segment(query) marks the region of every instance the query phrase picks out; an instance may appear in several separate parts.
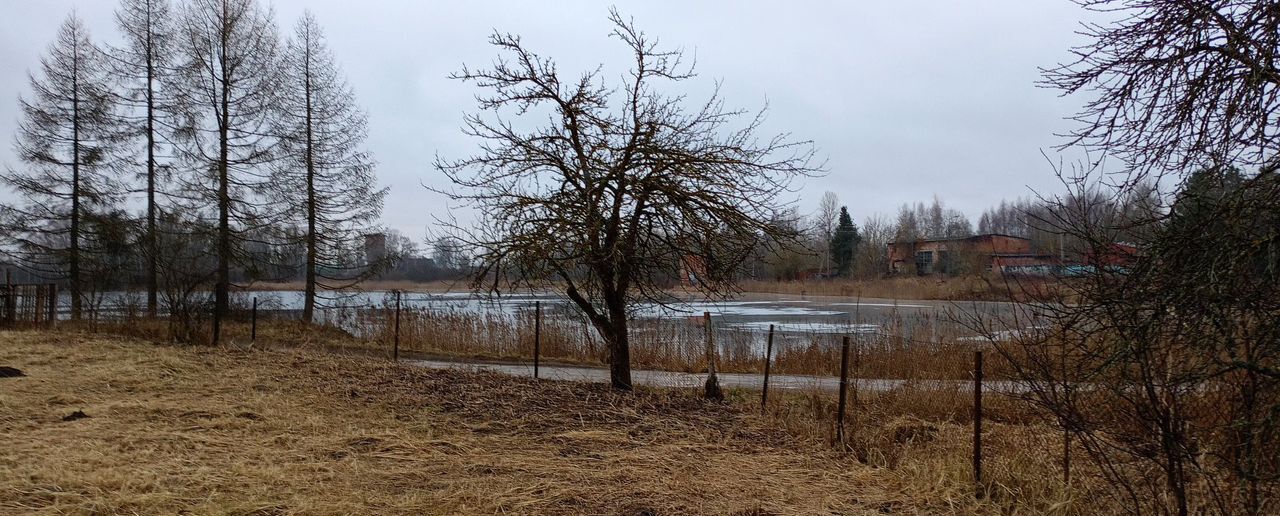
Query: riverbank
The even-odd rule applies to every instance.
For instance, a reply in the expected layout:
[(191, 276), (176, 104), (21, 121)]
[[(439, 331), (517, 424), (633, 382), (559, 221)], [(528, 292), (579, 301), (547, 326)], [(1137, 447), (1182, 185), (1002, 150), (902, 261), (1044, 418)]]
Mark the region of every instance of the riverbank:
[(952, 277), (931, 275), (927, 276), (897, 276), (869, 279), (839, 279), (804, 281), (744, 281), (740, 287), (744, 293), (767, 293), (848, 298), (874, 298), (908, 300), (959, 301), (988, 301), (1019, 302), (1050, 297), (1056, 293), (1066, 293), (1060, 280), (1052, 278), (1022, 277), (1004, 277), (997, 275), (972, 275)]
[[(400, 290), (408, 292), (437, 293), (466, 293), (471, 291), (470, 281), (466, 279), (460, 279), (449, 281), (439, 281), (423, 282), (403, 280), (369, 280), (363, 281), (353, 287), (363, 291), (391, 291)], [(300, 281), (276, 282), (258, 281), (239, 288), (238, 290), (249, 292), (278, 291), (293, 291), (302, 292), (305, 288), (305, 283)]]
[(756, 398), (732, 390), (726, 403), (703, 402), (692, 389), (646, 389), (620, 395), (599, 384), (532, 380), (489, 373), (417, 368), (377, 359), (301, 350), (275, 351), (166, 346), (138, 340), (69, 332), (0, 332), (0, 364), (20, 369), (25, 376), (0, 380), (0, 512), (307, 514), (349, 513), (736, 514), (906, 512), (992, 513), (1074, 506), (1070, 492), (1054, 486), (1051, 464), (1035, 444), (1053, 434), (1026, 422), (993, 422), (988, 497), (975, 501), (967, 471), (967, 427), (952, 409), (928, 420), (865, 411), (852, 453), (840, 453), (828, 442), (831, 401), (828, 394), (780, 396), (761, 417)]
[[(1058, 279), (1033, 277), (1013, 278), (994, 275), (953, 276), (897, 276), (867, 279), (841, 279), (794, 281), (747, 280), (740, 283), (741, 298), (751, 299), (753, 294), (779, 294), (829, 297), (850, 299), (867, 298), (910, 300), (951, 301), (1025, 301), (1032, 297), (1044, 296), (1062, 288)], [(419, 282), (403, 280), (370, 280), (359, 283), (358, 289), (369, 292), (397, 290), (422, 293), (454, 293), (463, 294), (471, 292), (471, 283), (467, 278), (449, 281)], [(305, 287), (301, 281), (288, 282), (256, 282), (240, 289), (249, 292), (276, 291), (302, 291)], [(696, 290), (678, 287), (668, 290), (672, 295), (682, 299), (699, 295)]]

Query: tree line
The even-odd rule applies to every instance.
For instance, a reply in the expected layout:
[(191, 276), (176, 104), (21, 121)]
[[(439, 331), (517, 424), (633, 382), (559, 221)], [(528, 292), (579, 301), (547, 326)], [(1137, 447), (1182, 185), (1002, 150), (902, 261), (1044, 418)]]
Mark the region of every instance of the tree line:
[(741, 274), (748, 279), (786, 281), (815, 277), (868, 279), (882, 276), (888, 272), (887, 243), (962, 238), (983, 234), (1003, 234), (1030, 239), (1032, 253), (1081, 261), (1089, 251), (1085, 241), (1059, 227), (1066, 220), (1107, 215), (1113, 227), (1124, 228), (1112, 235), (1114, 242), (1135, 243), (1142, 240), (1142, 223), (1168, 207), (1168, 203), (1150, 182), (1143, 182), (1118, 197), (1099, 185), (1080, 191), (1068, 191), (1063, 198), (1025, 198), (1002, 202), (983, 211), (976, 227), (963, 212), (947, 206), (944, 200), (936, 195), (928, 202), (904, 203), (893, 216), (877, 213), (867, 216), (860, 225), (855, 223), (834, 192), (824, 192), (815, 211), (806, 216), (793, 207), (776, 217), (773, 223), (788, 228), (798, 236), (799, 244), (784, 248), (763, 246), (744, 263)]
[(251, 0), (122, 0), (114, 16), (120, 44), (98, 44), (74, 13), (68, 16), (29, 80), (31, 92), (20, 99), (21, 118), (13, 141), (19, 164), (7, 166), (0, 178), (20, 199), (3, 207), (0, 222), (11, 243), (2, 249), (11, 261), (44, 277), (63, 280), (70, 291), (70, 318), (81, 319), (94, 294), (106, 288), (138, 285), (145, 290), (147, 314), (203, 302), (212, 290), (212, 341), (217, 343), (235, 283), (301, 276), (305, 283), (303, 319), (311, 322), (321, 290), (348, 286), (386, 265), (368, 261), (362, 251), (362, 235), (374, 229), (387, 189), (377, 186), (374, 157), (364, 148), (368, 122), (328, 45), (319, 22), (309, 12), (300, 17), (290, 37), (281, 38), (272, 11)]

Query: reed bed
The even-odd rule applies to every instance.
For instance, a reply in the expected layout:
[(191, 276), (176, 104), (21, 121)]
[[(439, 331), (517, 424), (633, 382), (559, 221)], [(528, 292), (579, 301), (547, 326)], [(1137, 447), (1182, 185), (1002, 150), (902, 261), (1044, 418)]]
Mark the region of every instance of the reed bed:
[(1020, 301), (1039, 297), (1047, 293), (1062, 290), (1057, 279), (1029, 278), (1010, 279), (996, 275), (967, 275), (958, 277), (936, 276), (896, 276), (868, 279), (840, 279), (805, 281), (745, 281), (740, 286), (743, 292), (801, 295), (895, 299), (978, 301)]
[[(865, 378), (940, 380), (963, 381), (972, 378), (973, 351), (985, 347), (981, 341), (968, 340), (952, 325), (945, 325), (944, 316), (933, 315), (909, 319), (898, 317), (873, 330), (855, 325), (845, 334), (782, 330), (775, 332), (771, 370), (778, 374), (838, 376), (843, 335), (851, 336), (851, 374)], [(399, 328), (400, 353), (473, 357), (503, 360), (531, 360), (534, 352), (535, 314), (533, 310), (471, 312), (427, 307), (401, 308)], [(635, 319), (629, 339), (633, 368), (688, 372), (707, 371), (706, 339), (707, 334), (702, 317)], [(575, 364), (600, 365), (608, 363), (608, 351), (593, 327), (570, 311), (548, 311), (541, 321), (540, 357), (545, 360)], [(718, 371), (744, 373), (763, 373), (765, 364), (766, 333), (717, 323), (712, 319)], [(336, 321), (345, 327), (353, 327), (365, 346), (385, 350), (395, 339), (395, 311), (390, 304), (378, 308), (348, 312)], [(992, 353), (986, 364), (988, 378), (1010, 378), (1006, 360)]]

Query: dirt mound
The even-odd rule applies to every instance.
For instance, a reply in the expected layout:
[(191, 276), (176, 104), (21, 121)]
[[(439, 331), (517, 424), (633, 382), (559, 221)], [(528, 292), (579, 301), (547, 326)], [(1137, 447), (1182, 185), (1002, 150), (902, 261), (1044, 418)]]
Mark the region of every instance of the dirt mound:
[(77, 410), (62, 418), (62, 421), (73, 421), (90, 417), (81, 410)]

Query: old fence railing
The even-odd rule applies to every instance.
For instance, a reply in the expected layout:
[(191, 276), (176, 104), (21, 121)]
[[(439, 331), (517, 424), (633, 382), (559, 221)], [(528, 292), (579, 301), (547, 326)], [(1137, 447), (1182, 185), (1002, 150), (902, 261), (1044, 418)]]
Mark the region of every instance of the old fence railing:
[(44, 284), (0, 284), (0, 327), (10, 327), (45, 324), (51, 324), (57, 320), (57, 285), (49, 283)]

